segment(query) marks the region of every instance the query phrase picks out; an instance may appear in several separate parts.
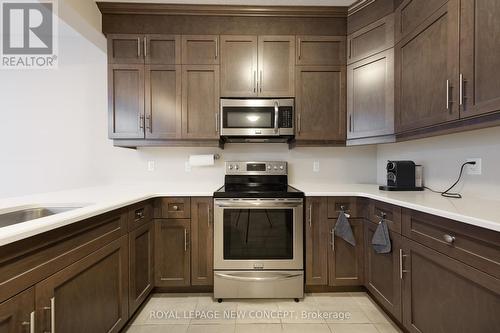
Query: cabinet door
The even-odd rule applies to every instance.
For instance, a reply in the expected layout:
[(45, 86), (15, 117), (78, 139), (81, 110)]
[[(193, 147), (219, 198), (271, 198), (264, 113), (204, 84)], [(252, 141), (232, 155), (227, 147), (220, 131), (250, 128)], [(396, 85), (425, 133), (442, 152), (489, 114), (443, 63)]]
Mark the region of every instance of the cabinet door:
[(147, 35), (144, 40), (143, 45), (145, 60), (146, 64), (156, 64), (171, 65), (180, 64), (181, 60), (181, 40), (179, 35), (163, 35), (159, 34), (157, 35)]
[(371, 137), (394, 134), (394, 51), (391, 49), (353, 64), (347, 67), (347, 112), (348, 116), (347, 125), (347, 139)]
[(144, 301), (152, 290), (154, 283), (154, 223), (151, 221), (134, 230), (129, 233), (129, 261), (130, 265), (129, 280), (129, 314), (132, 315)]
[(143, 35), (135, 34), (111, 34), (107, 35), (108, 53), (108, 64), (144, 64)]
[(203, 65), (190, 65), (182, 67), (182, 137), (188, 139), (219, 139), (219, 101), (220, 97), (219, 90), (219, 66)]
[(189, 286), (190, 284), (190, 228), (190, 219), (159, 219), (155, 221), (155, 286), (162, 287), (168, 287)]
[(334, 229), (337, 219), (329, 219), (329, 235), (328, 258), (328, 285), (333, 286), (362, 286), (364, 278), (364, 259), (363, 226), (363, 219), (349, 219), (353, 232), (356, 243), (355, 247), (339, 237), (334, 235)]
[(500, 16), (500, 2), (496, 0), (461, 0), (461, 14), (460, 69), (463, 76), (462, 87), (462, 100), (460, 116), (463, 118), (483, 114), (500, 110), (500, 76), (496, 73), (500, 67)]
[(219, 56), (219, 36), (215, 35), (182, 35), (182, 64), (195, 65), (215, 65), (219, 64), (220, 57)]
[(84, 333), (89, 332), (119, 332), (128, 319), (128, 236), (123, 236), (88, 256), (62, 270), (36, 285), (37, 331)]
[(221, 97), (257, 97), (257, 36), (220, 36), (221, 66)]
[(191, 240), (192, 244), (191, 248), (192, 252), (191, 257), (191, 285), (213, 285), (213, 199), (210, 197), (197, 197), (192, 199), (191, 204), (191, 219), (192, 235)]
[(125, 139), (144, 138), (144, 65), (118, 65), (109, 65), (108, 82), (108, 108), (109, 138), (118, 139)]
[(145, 82), (145, 94), (146, 98), (145, 103), (145, 124), (146, 130), (145, 135), (147, 139), (160, 139), (181, 138), (181, 124), (182, 102), (181, 95), (182, 91), (181, 84), (181, 80), (182, 74), (180, 65), (146, 65)]
[(297, 36), (296, 41), (297, 45), (296, 50), (296, 65), (322, 65), (326, 66), (331, 65), (345, 65), (346, 61), (346, 36)]
[(458, 22), (458, 9), (457, 0), (450, 0), (446, 5), (442, 7), (430, 17), (416, 30), (403, 39), (396, 47), (396, 128), (398, 133), (410, 130), (436, 125), (458, 119), (459, 115), (458, 108), (458, 53), (459, 49)]
[(378, 254), (374, 251), (371, 243), (377, 224), (366, 221), (364, 230), (365, 244), (365, 286), (383, 307), (397, 319), (401, 321), (401, 313), (402, 309), (401, 300), (401, 287), (402, 285), (400, 273), (400, 253), (402, 238), (400, 235), (391, 231), (390, 235), (392, 246), (392, 252), (385, 254)]
[(327, 198), (323, 197), (310, 197), (306, 199), (306, 217), (305, 224), (306, 262), (305, 266), (306, 276), (306, 285), (328, 285), (328, 259), (327, 255), (328, 237), (327, 202)]
[(296, 90), (297, 130), (296, 140), (314, 140), (345, 141), (346, 137), (346, 99), (345, 95), (346, 75), (345, 67), (337, 66), (298, 66), (296, 70)]
[(259, 77), (258, 82), (259, 92), (259, 96), (266, 97), (293, 97), (294, 95), (295, 46), (295, 36), (258, 36), (258, 57)]
[(500, 307), (500, 280), (408, 239), (404, 238), (403, 247), (405, 258), (404, 262), (403, 319), (404, 326), (411, 332), (434, 332), (438, 333), (455, 332), (496, 332), (500, 326), (500, 316), (498, 315)]
[(35, 326), (35, 295), (34, 288), (31, 288), (23, 292), (0, 304), (0, 333), (17, 333), (34, 332)]

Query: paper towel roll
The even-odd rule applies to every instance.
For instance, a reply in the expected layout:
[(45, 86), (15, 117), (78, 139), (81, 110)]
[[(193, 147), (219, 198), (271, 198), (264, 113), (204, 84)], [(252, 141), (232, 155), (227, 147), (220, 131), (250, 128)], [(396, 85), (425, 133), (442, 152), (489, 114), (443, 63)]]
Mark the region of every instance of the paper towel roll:
[(214, 156), (215, 155), (212, 154), (208, 155), (190, 155), (189, 158), (189, 164), (192, 166), (213, 166), (214, 164)]

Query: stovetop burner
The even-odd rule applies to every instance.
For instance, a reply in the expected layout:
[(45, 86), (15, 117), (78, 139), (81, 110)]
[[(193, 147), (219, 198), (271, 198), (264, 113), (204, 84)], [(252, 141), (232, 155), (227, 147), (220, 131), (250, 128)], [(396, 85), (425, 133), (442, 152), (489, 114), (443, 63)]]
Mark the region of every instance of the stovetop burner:
[(287, 162), (226, 162), (226, 168), (225, 185), (214, 193), (214, 198), (304, 198), (304, 193), (293, 187), (288, 185), (287, 166)]

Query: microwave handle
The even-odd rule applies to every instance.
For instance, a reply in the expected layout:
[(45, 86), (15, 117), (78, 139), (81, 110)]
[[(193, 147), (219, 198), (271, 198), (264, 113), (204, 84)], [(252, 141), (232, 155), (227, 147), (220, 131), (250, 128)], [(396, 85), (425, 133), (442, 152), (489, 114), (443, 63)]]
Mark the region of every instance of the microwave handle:
[(279, 128), (278, 129), (279, 111), (279, 105), (278, 101), (275, 101), (274, 104), (274, 113), (275, 111), (274, 118), (274, 130), (275, 134), (278, 134)]

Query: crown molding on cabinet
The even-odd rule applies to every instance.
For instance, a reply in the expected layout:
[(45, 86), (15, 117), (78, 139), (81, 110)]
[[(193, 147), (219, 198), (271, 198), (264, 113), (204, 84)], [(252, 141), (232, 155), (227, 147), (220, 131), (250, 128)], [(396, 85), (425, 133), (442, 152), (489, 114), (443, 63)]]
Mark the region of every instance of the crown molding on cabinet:
[(212, 16), (242, 16), (265, 17), (347, 17), (348, 7), (332, 6), (257, 6), (235, 5), (196, 5), (174, 4), (140, 3), (123, 3), (97, 2), (97, 5), (102, 14), (139, 14), (162, 15), (189, 15)]
[(377, 0), (358, 0), (350, 6), (348, 8), (348, 16), (352, 15), (370, 5), (376, 1)]

